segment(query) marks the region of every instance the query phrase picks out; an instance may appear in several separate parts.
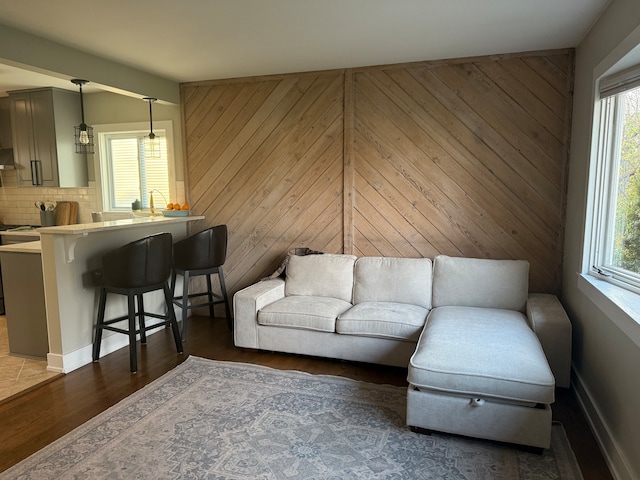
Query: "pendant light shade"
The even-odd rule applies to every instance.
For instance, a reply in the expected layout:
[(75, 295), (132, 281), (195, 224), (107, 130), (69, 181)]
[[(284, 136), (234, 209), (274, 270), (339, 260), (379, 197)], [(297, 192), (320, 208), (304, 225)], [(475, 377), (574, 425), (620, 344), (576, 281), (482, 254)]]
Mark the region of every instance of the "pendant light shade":
[(153, 131), (153, 127), (152, 106), (155, 101), (157, 101), (157, 98), (146, 97), (142, 99), (149, 103), (150, 134), (144, 139), (144, 153), (145, 157), (150, 158), (161, 158), (161, 151), (159, 138), (157, 138)]
[(71, 82), (79, 87), (81, 111), (81, 123), (74, 127), (74, 132), (76, 153), (87, 154), (94, 154), (93, 132), (93, 128), (88, 126), (85, 122), (84, 115), (84, 109), (82, 87), (89, 81), (80, 79), (72, 79)]

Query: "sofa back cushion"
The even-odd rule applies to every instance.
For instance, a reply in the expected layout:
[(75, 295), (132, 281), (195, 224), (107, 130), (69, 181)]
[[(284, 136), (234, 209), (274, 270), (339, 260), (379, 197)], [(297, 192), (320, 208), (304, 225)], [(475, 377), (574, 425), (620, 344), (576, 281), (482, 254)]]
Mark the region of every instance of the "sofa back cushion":
[(300, 295), (330, 297), (344, 300), (348, 302), (352, 302), (352, 296), (355, 256), (351, 255), (329, 254), (322, 255), (290, 256), (286, 269), (285, 292), (286, 296)]
[(417, 305), (427, 309), (431, 309), (432, 283), (432, 261), (426, 258), (362, 257), (356, 260), (353, 299), (355, 304), (366, 302), (390, 302)]
[(529, 262), (522, 260), (498, 260), (450, 257), (442, 255), (436, 257), (434, 261), (433, 294), (433, 307), (450, 306), (463, 306), (505, 309), (525, 312), (528, 288)]

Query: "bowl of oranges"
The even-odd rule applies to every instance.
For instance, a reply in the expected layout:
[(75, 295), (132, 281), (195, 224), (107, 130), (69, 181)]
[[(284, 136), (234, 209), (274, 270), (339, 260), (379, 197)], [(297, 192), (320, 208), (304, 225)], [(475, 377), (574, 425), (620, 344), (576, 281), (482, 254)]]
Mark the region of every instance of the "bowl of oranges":
[(190, 207), (187, 203), (182, 204), (178, 203), (167, 203), (166, 209), (162, 210), (163, 216), (168, 217), (179, 217), (188, 216)]

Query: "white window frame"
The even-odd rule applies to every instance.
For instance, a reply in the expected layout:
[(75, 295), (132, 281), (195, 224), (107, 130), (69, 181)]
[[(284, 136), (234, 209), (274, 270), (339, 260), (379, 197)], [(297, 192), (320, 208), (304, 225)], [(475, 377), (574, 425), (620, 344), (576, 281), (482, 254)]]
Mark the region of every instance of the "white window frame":
[[(105, 158), (107, 150), (105, 135), (111, 133), (141, 132), (148, 135), (149, 127), (148, 122), (137, 122), (133, 123), (94, 125), (95, 152), (94, 157), (96, 192), (96, 207), (98, 211), (107, 212), (115, 216), (119, 215), (125, 218), (130, 216), (131, 212), (119, 210), (110, 210), (108, 198), (110, 176), (108, 170), (108, 163)], [(154, 132), (161, 131), (165, 132), (167, 144), (167, 157), (170, 194), (171, 198), (177, 198), (176, 176), (174, 147), (173, 124), (169, 119), (162, 121), (154, 121)], [(147, 208), (146, 213), (150, 213)]]
[(613, 95), (596, 101), (594, 112), (596, 159), (594, 174), (595, 178), (594, 184), (592, 216), (588, 258), (589, 262), (588, 274), (636, 293), (640, 293), (640, 275), (612, 265), (612, 256), (613, 248), (611, 244), (614, 236), (617, 190), (622, 132), (623, 110), (620, 106), (617, 96)]
[(600, 180), (598, 170), (603, 168), (597, 156), (599, 151), (601, 126), (600, 99), (623, 82), (628, 83), (629, 77), (626, 73), (636, 65), (640, 65), (640, 28), (626, 39), (625, 43), (605, 57), (594, 69), (590, 91), (594, 109), (591, 112), (591, 140), (588, 151), (589, 161), (587, 176), (588, 185), (585, 200), (585, 208), (582, 257), (577, 277), (578, 290), (591, 302), (632, 341), (640, 348), (640, 294), (630, 289), (621, 286), (611, 278), (601, 275), (593, 268), (595, 241), (600, 233), (596, 231), (599, 225), (597, 212), (601, 195), (606, 193), (602, 188), (602, 183), (597, 184), (596, 179)]

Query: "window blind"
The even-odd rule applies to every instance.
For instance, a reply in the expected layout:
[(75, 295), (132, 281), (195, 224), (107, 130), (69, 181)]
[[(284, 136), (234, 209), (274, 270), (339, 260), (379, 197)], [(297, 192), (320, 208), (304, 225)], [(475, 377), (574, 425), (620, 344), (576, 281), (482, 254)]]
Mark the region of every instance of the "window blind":
[(604, 77), (600, 81), (600, 85), (599, 89), (600, 93), (600, 98), (606, 98), (632, 89), (640, 86), (640, 65), (636, 65), (620, 72)]
[(156, 206), (164, 208), (164, 199), (170, 199), (170, 194), (167, 151), (167, 142), (164, 136), (159, 138), (161, 158), (149, 158), (145, 156), (144, 145), (144, 136), (134, 133), (124, 133), (120, 134), (107, 134), (106, 139), (108, 152), (110, 199), (111, 209), (129, 209), (133, 200), (140, 199), (143, 208), (149, 208), (150, 192), (154, 190), (161, 193), (156, 200)]
[(132, 201), (136, 199), (140, 199), (140, 174), (137, 149), (138, 145), (137, 139), (135, 138), (113, 138), (109, 139), (109, 145), (111, 166), (110, 173), (112, 178), (111, 187), (112, 208), (125, 208), (130, 207)]

